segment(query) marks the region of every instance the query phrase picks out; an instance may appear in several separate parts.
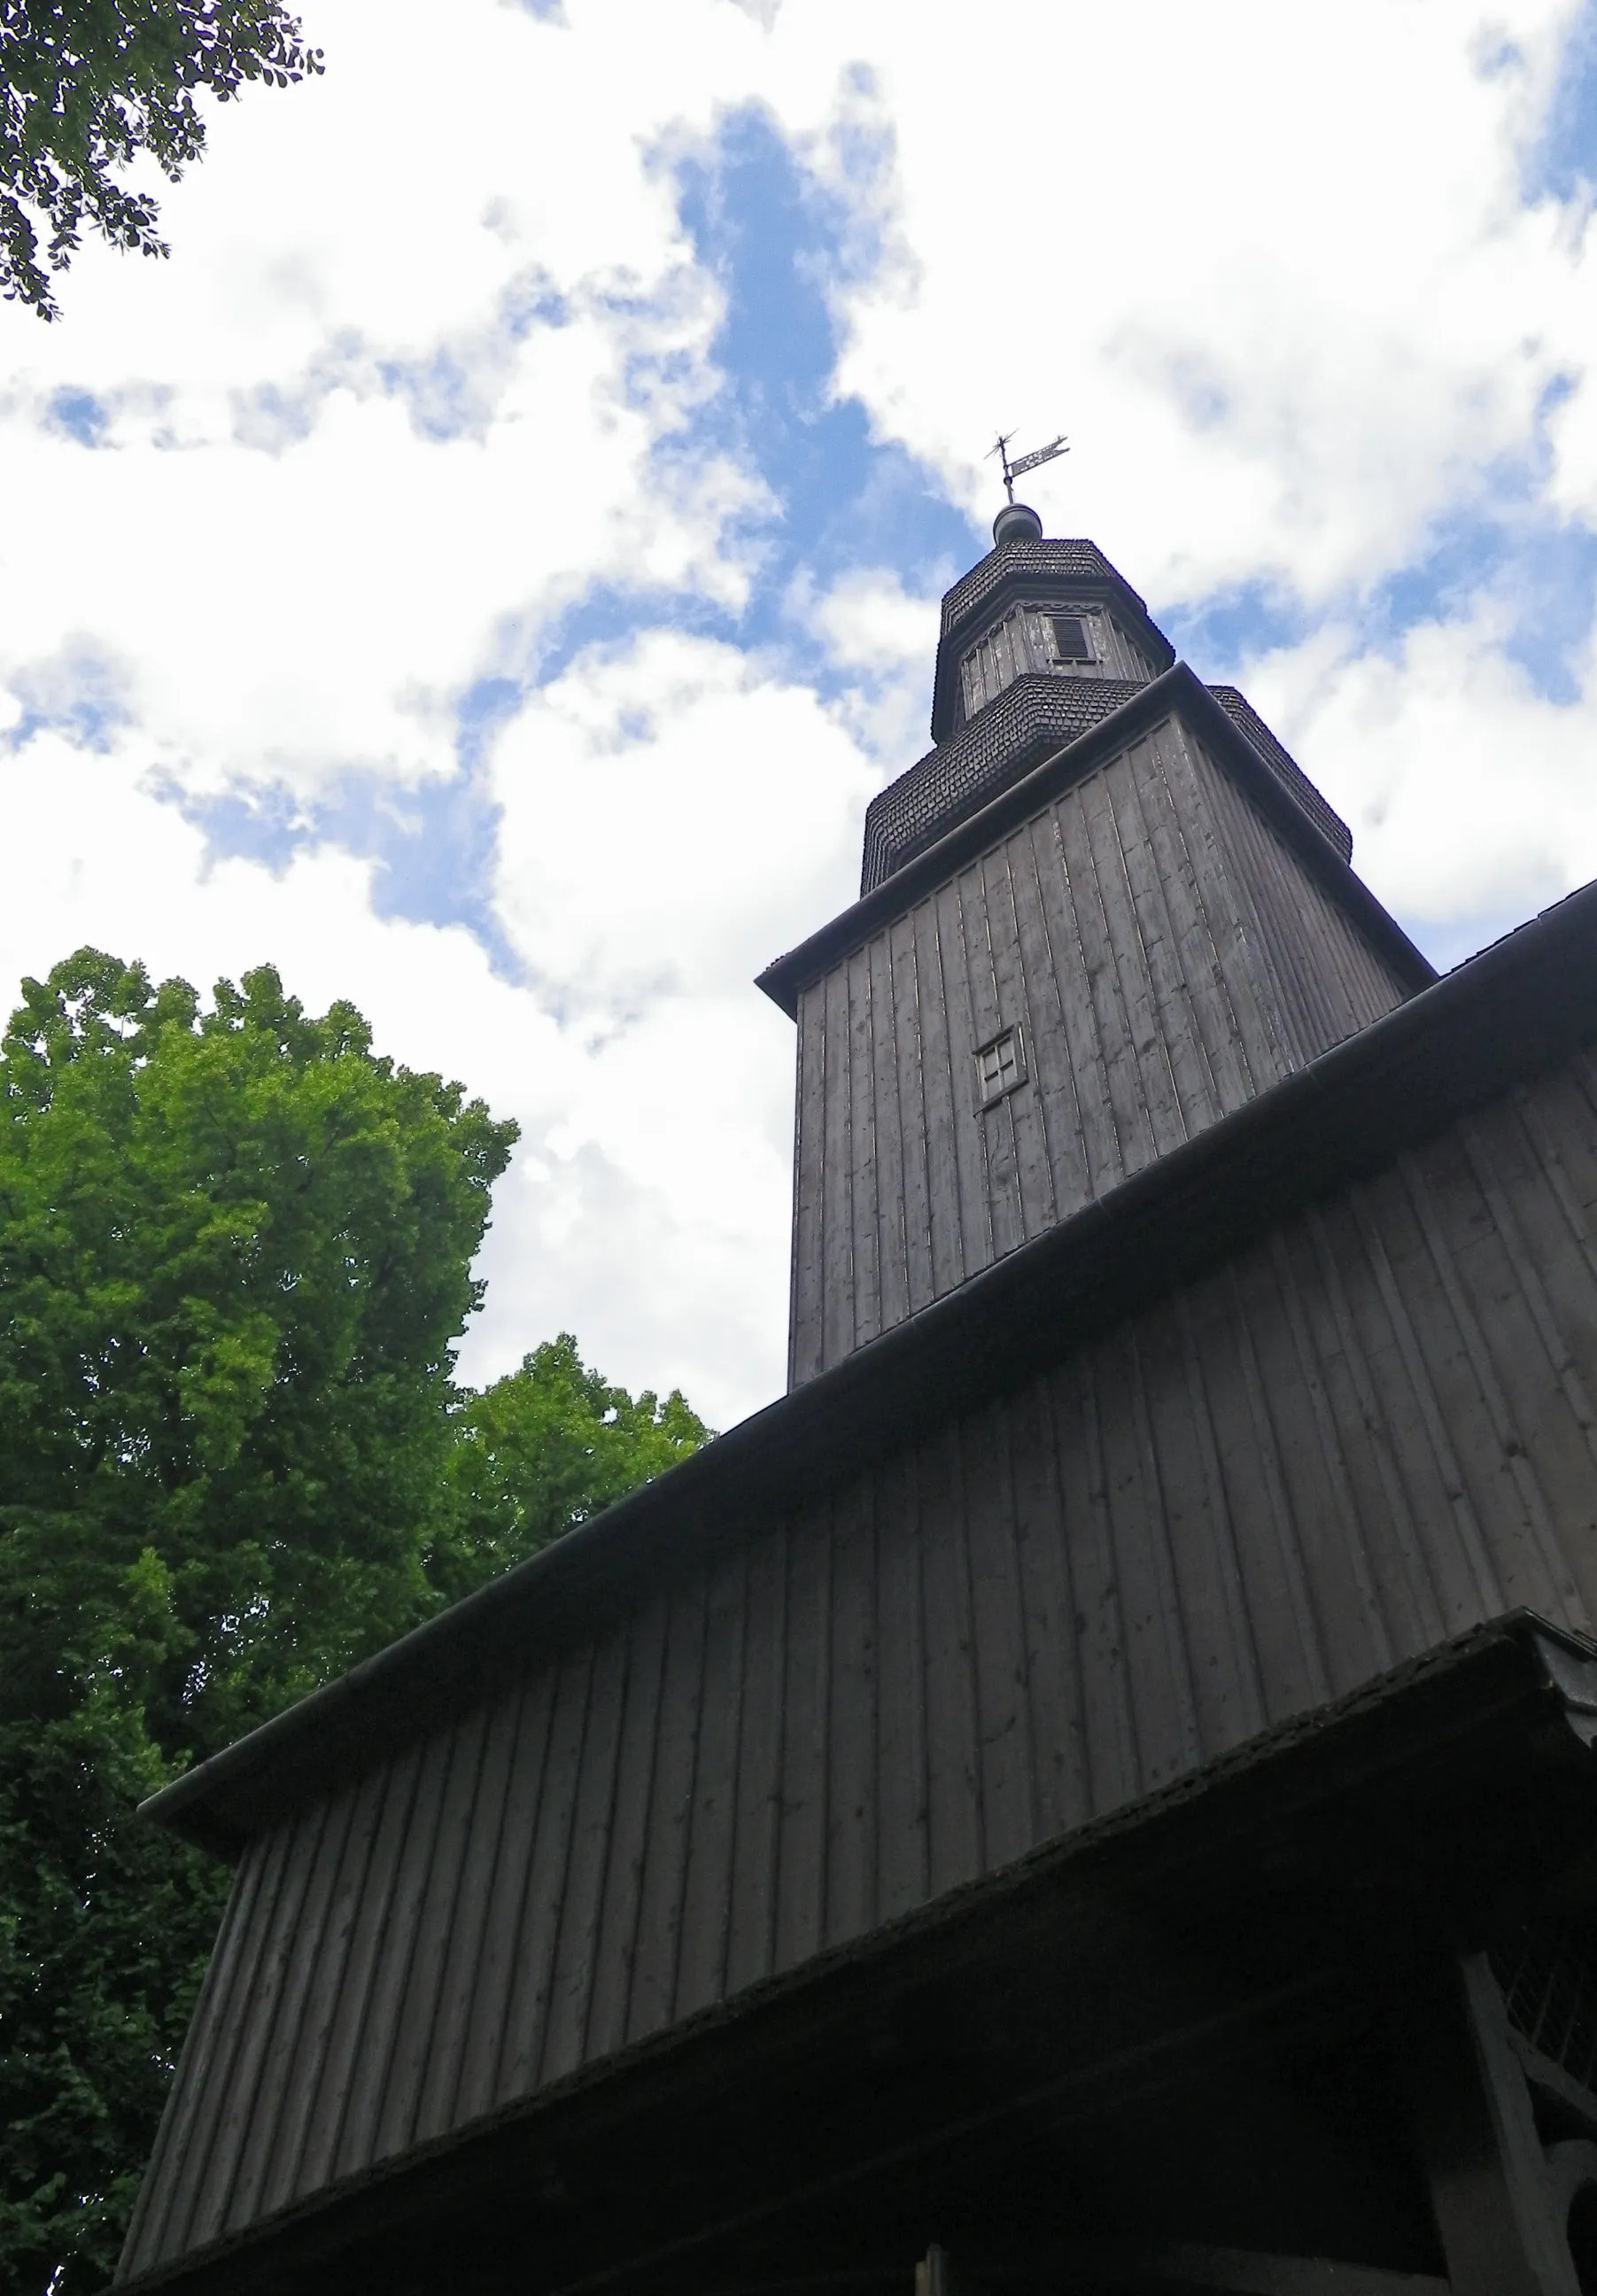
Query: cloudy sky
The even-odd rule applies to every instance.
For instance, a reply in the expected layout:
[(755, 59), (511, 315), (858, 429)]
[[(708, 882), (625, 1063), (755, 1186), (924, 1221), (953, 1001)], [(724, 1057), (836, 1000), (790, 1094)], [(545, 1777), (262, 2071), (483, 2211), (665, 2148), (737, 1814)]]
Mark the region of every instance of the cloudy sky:
[(1204, 677), (1238, 680), (1355, 831), (1355, 866), (1444, 966), (1597, 872), (1597, 6), (1568, 1), (1017, 0), (985, 12), (925, 0), (303, 0), (326, 78), (217, 112), (208, 159), (162, 200), (168, 264), (86, 250), (64, 282), (60, 324), (0, 306), (0, 996), (86, 940), (204, 984), (268, 958), (310, 1004), (350, 996), (398, 1058), (461, 1078), (524, 1128), (483, 1263), (490, 1292), (461, 1362), (479, 1381), (561, 1327), (614, 1379), (684, 1390), (724, 1426), (780, 1390), (785, 1335), (793, 1044), (753, 973), (854, 897), (864, 805), (923, 751), (938, 594), (983, 550), (997, 494), (982, 451), (999, 425), (1073, 447), (1029, 487), (1049, 532), (1094, 537)]

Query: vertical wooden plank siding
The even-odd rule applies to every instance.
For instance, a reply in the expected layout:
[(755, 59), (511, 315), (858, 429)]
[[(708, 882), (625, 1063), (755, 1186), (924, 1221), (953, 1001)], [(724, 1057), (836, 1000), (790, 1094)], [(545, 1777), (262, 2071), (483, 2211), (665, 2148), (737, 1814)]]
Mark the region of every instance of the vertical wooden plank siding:
[(256, 2213), (268, 2213), (291, 2197), (301, 2174), (332, 2030), (347, 1978), (356, 1913), (392, 1780), (389, 1774), (380, 1771), (358, 1781), (348, 1791), (349, 1818), (340, 1869), (329, 1898), (328, 1918), (318, 1940), (298, 2051), (283, 2075), (283, 2113), (270, 2146), (270, 2174), (264, 2174), (255, 2206)]
[(875, 1765), (878, 1820), (876, 1907), (878, 1918), (889, 1918), (924, 1902), (930, 1893), (925, 1615), (914, 1460), (893, 1461), (874, 1481), (873, 1493), (889, 1532), (877, 1546), (878, 1631)]
[(1282, 1224), (1230, 1264), (1077, 1349), (1061, 1364), (785, 1519), (774, 1511), (529, 1674), (250, 1846), (157, 2147), (165, 2205), (138, 2218), (127, 2269), (173, 2256), (484, 2114), (990, 1869), (1519, 1602), (1582, 1629), (1597, 1612), (1597, 1074), (1584, 1058), (1460, 1122), (1382, 1175)]
[(877, 1280), (881, 1289), (875, 1329), (892, 1328), (912, 1313), (908, 1193), (911, 1133), (906, 1131), (900, 1096), (905, 1064), (897, 1039), (897, 1017), (889, 937), (881, 934), (872, 942), (866, 954), (873, 1052), (872, 1086), (875, 1097), (874, 1141), (878, 1225)]
[(192, 2245), (189, 2231), (192, 2202), (206, 2168), (204, 2139), (213, 2123), (208, 2115), (230, 2085), (233, 2049), (241, 2030), (240, 2003), (254, 1977), (274, 1925), (276, 1896), (288, 1843), (288, 1828), (281, 1827), (250, 1842), (237, 1869), (220, 1932), (157, 2134), (152, 2156), (130, 2225), (128, 2248), (153, 2257), (180, 2253)]
[(587, 2050), (587, 2022), (593, 1987), (593, 1954), (602, 1913), (602, 1899), (610, 1841), (616, 1828), (616, 1803), (629, 1671), (628, 1637), (617, 1633), (606, 1638), (595, 1652), (576, 1781), (570, 1837), (558, 1909), (559, 1922), (552, 1953), (553, 1974), (536, 2078), (540, 2081), (554, 2079), (585, 2062)]
[[(708, 1586), (696, 1578), (674, 1590), (669, 1614), (665, 1666), (656, 1723), (657, 1745), (635, 1927), (626, 2037), (635, 2040), (669, 2023), (674, 2014), (682, 1956), (683, 1926), (701, 1727), (709, 1704), (704, 1676)], [(503, 2085), (503, 2098), (526, 2093), (528, 2083)]]
[(928, 1844), (931, 1896), (938, 1895), (982, 1868), (983, 1812), (981, 1808), (962, 1446), (958, 1430), (951, 1429), (916, 1456), (916, 1516), (921, 1541), (925, 1665), (922, 1695), (926, 1712)]
[(739, 1756), (742, 1723), (748, 1610), (748, 1552), (740, 1546), (720, 1563), (708, 1580), (703, 1666), (704, 1703), (700, 1723), (684, 1885), (682, 1922), (673, 2017), (679, 2018), (725, 1997), (730, 1944), (731, 1901), (737, 1843)]
[(463, 1972), (458, 2011), (463, 2028), (458, 2075), (452, 2106), (446, 2108), (439, 2125), (446, 2128), (488, 2111), (495, 2095), (500, 2045), (528, 1913), (528, 1854), (531, 1813), (543, 1803), (560, 1670), (550, 1667), (528, 1682), (519, 1701), (513, 1751), (504, 1787), (499, 1838), (494, 1857), (479, 1956), (475, 1970)]
[[(1057, 1013), (1050, 1013), (1042, 1029), (1031, 1006), (1022, 948), (1020, 901), (1015, 888), (1013, 867), (1025, 865), (1026, 848), (1014, 854), (1002, 847), (983, 863), (984, 902), (988, 916), (987, 944), (994, 980), (994, 1029), (1012, 1017), (1020, 1027), (1034, 1070), (1040, 1066), (1044, 1028), (1051, 1036), (1057, 1028)], [(1010, 1096), (1003, 1104), (1005, 1120), (1012, 1128), (1016, 1200), (1011, 1212), (1016, 1233), (1021, 1238), (1054, 1224), (1057, 1217), (1050, 1130), (1057, 1095), (1046, 1095), (1039, 1089)], [(1061, 1046), (1050, 1043), (1051, 1069), (1056, 1077)]]
[[(1045, 607), (1021, 605), (1011, 608), (967, 651), (961, 660), (961, 687), (963, 718), (966, 723), (1020, 676), (1039, 672), (1089, 680), (1101, 678), (1147, 682), (1157, 674), (1157, 668), (1110, 612), (1096, 605), (1058, 603)], [(1054, 614), (1079, 616), (1086, 622), (1093, 647), (1093, 660), (1060, 664), (1052, 626)]]
[[(979, 904), (979, 882), (967, 871), (939, 890), (931, 901), (942, 964), (943, 996), (940, 1018), (946, 1040), (942, 1050), (948, 1074), (948, 1118), (959, 1229), (967, 1268), (988, 1265), (993, 1256), (993, 1212), (985, 1125), (977, 1119), (974, 1047), (984, 1040), (978, 1031), (981, 981), (973, 980), (966, 907)], [(968, 920), (980, 947), (979, 916)]]
[(536, 2085), (550, 2010), (561, 1915), (574, 1833), (577, 1791), (598, 1653), (590, 1646), (573, 1652), (557, 1669), (539, 1798), (530, 1827), (520, 1929), (503, 2003), (503, 2020), (495, 2046), (495, 2101), (521, 2094)]
[(927, 1161), (931, 1294), (938, 1298), (962, 1279), (967, 1265), (981, 1265), (975, 1244), (979, 1223), (967, 1247), (966, 1226), (969, 1210), (962, 1200), (956, 1142), (968, 1119), (964, 1111), (969, 1103), (955, 1101), (959, 1087), (968, 1084), (969, 1046), (951, 1044), (949, 976), (934, 902), (918, 904), (912, 919), (914, 934), (914, 979), (917, 993)]
[(1300, 1062), (1312, 1058), (1387, 1012), (1406, 993), (1389, 966), (1321, 883), (1302, 866), (1277, 831), (1254, 807), (1233, 779), (1189, 734), (1183, 743), (1194, 789), (1202, 792), (1233, 856), (1237, 882), (1249, 907), (1258, 946), (1282, 979), (1281, 1007)]
[(285, 1827), (281, 1876), (266, 1937), (248, 1973), (249, 1989), (234, 2005), (225, 2079), (213, 2093), (212, 2107), (195, 2134), (192, 2161), (192, 2182), (185, 2196), (189, 2243), (201, 2245), (227, 2228), (237, 2180), (251, 2165), (255, 2129), (273, 2117), (278, 2096), (269, 2079), (271, 2035), (307, 1946), (313, 1940), (323, 1907), (307, 1893), (327, 1826), (337, 1824), (336, 1803), (299, 1810)]
[(853, 1049), (848, 964), (835, 969), (823, 982), (825, 1089), (821, 1110), (821, 1256), (815, 1310), (821, 1327), (820, 1359), (824, 1365), (852, 1350), (856, 1343), (856, 1226), (857, 1189), (853, 1131)]
[(423, 2142), (454, 2125), (462, 2072), (471, 2044), (471, 2012), (476, 1975), (491, 1954), (489, 1928), (500, 1867), (505, 1812), (523, 1717), (523, 1686), (500, 1696), (489, 1710), (477, 1800), (460, 1859), (458, 1906), (446, 1941), (446, 1959), (430, 2046), (419, 2087), (416, 2138)]
[[(1224, 772), (1174, 718), (1105, 764), (844, 959), (800, 998), (790, 1378), (795, 1385), (839, 1360), (1402, 1001), (1404, 986), (1343, 909)], [(976, 1049), (1010, 1027), (1021, 1029), (1029, 1073), (1024, 1085), (984, 1111), (976, 1095)]]
[(746, 1552), (743, 1676), (737, 1751), (737, 1777), (733, 1869), (729, 1894), (725, 1980), (729, 1995), (766, 1976), (774, 1965), (780, 1842), (782, 1830), (785, 1727), (784, 1678), (788, 1557), (786, 1527), (753, 1542)]
[(814, 1955), (824, 1940), (828, 1807), (828, 1719), (831, 1710), (831, 1546), (828, 1508), (810, 1509), (794, 1523), (783, 1542), (787, 1571), (784, 1608), (782, 1745), (771, 1969), (790, 1968)]
[(856, 1935), (872, 1923), (878, 1898), (876, 1866), (877, 1814), (875, 1809), (879, 1633), (877, 1546), (872, 1490), (869, 1482), (858, 1482), (840, 1495), (830, 1528), (831, 1557), (828, 1676), (830, 1703), (823, 1731), (827, 1771), (823, 1936)]
[(790, 1324), (790, 1385), (794, 1387), (823, 1367), (820, 1302), (823, 1279), (824, 1137), (818, 1123), (805, 1121), (805, 1112), (822, 1110), (827, 1102), (825, 1007), (826, 982), (807, 988), (800, 1000), (798, 1030), (798, 1072), (795, 1119), (795, 1174)]
[(603, 1875), (592, 1937), (581, 1941), (586, 1973), (586, 1994), (582, 2013), (584, 2056), (604, 2055), (623, 2046), (637, 1948), (643, 1875), (659, 1747), (660, 1709), (670, 1605), (663, 1592), (651, 1598), (628, 1623), (625, 1637), (625, 1685), (614, 1769), (609, 1837), (604, 1844)]
[(416, 2119), (438, 2030), (441, 1980), (458, 1908), (460, 1882), (472, 1834), (479, 1771), (491, 1718), (487, 1708), (463, 1718), (452, 1736), (428, 1883), (417, 1906), (414, 1937), (397, 2020), (397, 2039), (385, 2084), (388, 2093), (379, 2117), (375, 2146), (379, 2158), (406, 2149), (414, 2140)]
[(891, 1233), (890, 1206), (884, 1205), (879, 1183), (877, 1129), (892, 1130), (896, 1111), (893, 1105), (896, 1065), (891, 1059), (889, 1006), (881, 1059), (878, 1054), (870, 949), (856, 950), (846, 964), (849, 1018), (847, 1061), (850, 1091), (848, 1140), (853, 1308), (852, 1343), (857, 1345), (876, 1335), (882, 1324), (880, 1267), (884, 1225)]
[[(936, 1296), (930, 1190), (932, 1149), (920, 989), (919, 962), (913, 919), (900, 917), (882, 938), (892, 1003), (892, 1036), (896, 1058), (895, 1087), (903, 1163), (900, 1238), (905, 1257), (906, 1313), (913, 1314)], [(884, 1292), (884, 1302), (895, 1295)]]

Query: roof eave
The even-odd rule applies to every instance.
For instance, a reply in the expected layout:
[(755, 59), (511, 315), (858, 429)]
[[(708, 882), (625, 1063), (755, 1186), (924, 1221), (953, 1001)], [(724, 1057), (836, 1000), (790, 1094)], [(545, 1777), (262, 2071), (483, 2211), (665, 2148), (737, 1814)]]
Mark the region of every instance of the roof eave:
[(1312, 1944), (1316, 1926), (1342, 1937), (1349, 1908), (1399, 1952), (1416, 1931), (1429, 1943), (1503, 1914), (1518, 1916), (1526, 1893), (1568, 1888), (1592, 1805), (1591, 1720), (1597, 1703), (1597, 1645), (1520, 1609), (1443, 1644), (1322, 1708), (1296, 1716), (1029, 1854), (536, 2091), (498, 2112), (208, 2245), (132, 2276), (121, 2287), (220, 2292), (297, 2285), (313, 2268), (344, 2276), (305, 2284), (346, 2284), (364, 2238), (433, 2218), (446, 2205), (482, 2212), (485, 2194), (528, 2194), (528, 2133), (564, 2162), (614, 2144), (618, 2111), (639, 2101), (678, 2128), (707, 2093), (744, 2111), (749, 2069), (758, 2062), (790, 2081), (794, 2044), (823, 2054), (858, 2035), (863, 2011), (875, 2033), (920, 2030), (930, 1987), (954, 1985), (1040, 1948), (1118, 1998), (1127, 1973), (1117, 1959), (1126, 1914), (1180, 1891), (1186, 1922), (1257, 1918), (1262, 1846), (1275, 1900), (1288, 1889)]
[(1181, 704), (1209, 745), (1298, 854), (1354, 915), (1413, 989), (1430, 985), (1437, 978), (1434, 968), (1291, 796), (1190, 666), (1178, 661), (1089, 730), (1059, 748), (802, 942), (765, 967), (755, 983), (792, 1019), (805, 988), (971, 858)]
[(1380, 1167), (1457, 1115), (1597, 1037), (1597, 884), (1590, 885), (948, 1295), (722, 1436), (701, 1451), (176, 1781), (143, 1806), (150, 1816), (225, 1855), (235, 1852), (262, 1820), (482, 1689), (496, 1668), (522, 1668), (540, 1649), (560, 1647), (670, 1569), (743, 1535), (751, 1506), (790, 1508), (933, 1423), (1021, 1378), (1102, 1324), (1223, 1260), (1291, 1210)]

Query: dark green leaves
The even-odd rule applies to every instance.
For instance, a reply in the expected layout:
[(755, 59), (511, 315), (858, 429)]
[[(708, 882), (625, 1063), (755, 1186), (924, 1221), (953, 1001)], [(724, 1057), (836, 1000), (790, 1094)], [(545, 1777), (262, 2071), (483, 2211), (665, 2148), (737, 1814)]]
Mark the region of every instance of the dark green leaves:
[(313, 1020), (266, 968), (219, 988), (214, 1011), (200, 1017), (193, 992), (86, 951), (26, 990), (0, 1068), (0, 1539), (38, 1522), (93, 1524), (95, 1549), (120, 1572), (149, 1545), (171, 1570), (176, 1619), (198, 1639), (193, 1658), (172, 1660), (146, 1694), (159, 1743), (171, 1755), (217, 1746), (256, 1717), (262, 1683), (275, 1702), (412, 1620), (422, 1596), (420, 1527), (435, 1512), (448, 1440), (450, 1346), (477, 1300), (469, 1269), (513, 1134), (455, 1086), (373, 1056), (361, 1016), (342, 1004)]
[(312, 1687), (696, 1447), (708, 1432), (677, 1393), (662, 1402), (607, 1385), (563, 1336), (479, 1395), (453, 1386), (450, 1347), (478, 1297), (470, 1270), (515, 1132), (454, 1086), (374, 1055), (363, 1017), (347, 1003), (310, 1016), (267, 967), (217, 986), (209, 1012), (189, 987), (86, 949), (25, 991), (0, 1048), (0, 2287), (75, 2296), (105, 2284), (225, 1897), (225, 1873), (134, 1815), (138, 1799)]
[(220, 987), (209, 1013), (182, 981), (153, 988), (142, 970), (85, 950), (25, 993), (0, 1052), (0, 2286), (39, 2290), (62, 2262), (70, 2292), (101, 2285), (111, 2265), (221, 1904), (226, 1875), (133, 1816), (140, 1797), (438, 1605), (426, 1572), (454, 1440), (450, 1348), (477, 1296), (469, 1271), (514, 1133), (456, 1086), (373, 1056), (364, 1022), (348, 1004), (311, 1017), (266, 968)]
[(429, 1577), (453, 1597), (532, 1553), (699, 1447), (711, 1433), (676, 1390), (662, 1403), (648, 1390), (635, 1399), (583, 1365), (573, 1336), (565, 1333), (525, 1357), (520, 1368), (481, 1392), (463, 1397), (455, 1417), (455, 1439), (447, 1462), (448, 1494), (428, 1561)]
[[(282, 87), (323, 70), (321, 52), (304, 46), (299, 20), (274, 0), (0, 0), (0, 296), (22, 301), (46, 320), (58, 316), (48, 274), (66, 267), (86, 225), (117, 245), (153, 256), (168, 252), (156, 234), (157, 206), (150, 195), (131, 193), (113, 178), (146, 151), (170, 181), (203, 150), (206, 126), (194, 99), (199, 89), (225, 102), (250, 79)], [(49, 234), (42, 257), (35, 218)]]

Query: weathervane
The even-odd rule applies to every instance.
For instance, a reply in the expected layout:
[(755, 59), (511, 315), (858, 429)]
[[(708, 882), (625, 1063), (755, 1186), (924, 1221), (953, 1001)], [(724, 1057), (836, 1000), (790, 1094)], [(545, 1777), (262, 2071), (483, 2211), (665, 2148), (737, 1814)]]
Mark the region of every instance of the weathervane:
[(988, 450), (987, 459), (995, 453), (1000, 456), (1008, 500), (1012, 504), (1014, 501), (1013, 485), (1016, 479), (1069, 451), (1066, 439), (1062, 434), (1042, 448), (1027, 453), (1011, 462), (1007, 454), (1008, 444), (1016, 434), (1012, 431), (1008, 434), (1000, 434), (994, 447)]

